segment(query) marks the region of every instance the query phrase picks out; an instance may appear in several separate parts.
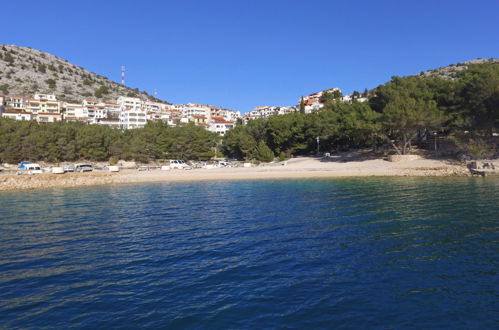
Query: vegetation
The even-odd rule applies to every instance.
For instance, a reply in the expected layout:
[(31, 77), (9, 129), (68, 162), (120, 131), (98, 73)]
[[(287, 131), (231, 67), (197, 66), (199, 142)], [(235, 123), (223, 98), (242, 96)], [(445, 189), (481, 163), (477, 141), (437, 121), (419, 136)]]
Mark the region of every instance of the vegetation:
[(145, 162), (156, 159), (198, 159), (205, 160), (210, 159), (214, 154), (213, 149), (219, 136), (193, 124), (176, 127), (170, 127), (162, 122), (151, 122), (141, 129), (121, 131), (102, 125), (89, 125), (82, 123), (62, 122), (42, 124), (32, 121), (17, 121), (0, 117), (0, 162), (17, 163), (24, 160), (57, 162), (64, 161), (75, 161), (81, 159), (100, 161), (106, 161), (111, 158), (113, 162), (117, 159), (134, 160)]
[(368, 102), (360, 103), (354, 99), (352, 103), (340, 102), (341, 93), (324, 93), (321, 100), (325, 103), (325, 107), (319, 111), (309, 114), (302, 113), (303, 101), (299, 102), (301, 111), (291, 114), (249, 121), (246, 126), (237, 126), (226, 134), (223, 146), (225, 153), (231, 156), (242, 158), (261, 158), (260, 146), (267, 145), (275, 156), (283, 157), (282, 152), (287, 157), (296, 154), (309, 154), (317, 151), (316, 137), (319, 137), (322, 150), (332, 151), (363, 147), (373, 147), (390, 142), (396, 152), (402, 154), (408, 153), (413, 144), (424, 144), (428, 136), (436, 133), (451, 136), (457, 148), (475, 157), (490, 156), (497, 152), (497, 138), (492, 134), (499, 131), (499, 63), (471, 64), (467, 69), (456, 74), (456, 79), (451, 80), (436, 76), (427, 76), (393, 77), (391, 81), (374, 89), (370, 93), (366, 90), (361, 96), (370, 96)]
[[(368, 102), (340, 102), (341, 93), (326, 93), (323, 97), (324, 109), (308, 114), (300, 112), (250, 121), (245, 125), (239, 125), (227, 132), (220, 147), (226, 156), (249, 160), (270, 161), (277, 157), (281, 160), (300, 154), (311, 154), (317, 152), (317, 138), (319, 138), (321, 151), (346, 150), (350, 148), (375, 147), (385, 144), (391, 144), (395, 151), (402, 154), (410, 152), (411, 146), (417, 144), (424, 145), (428, 138), (436, 134), (449, 136), (458, 149), (476, 158), (498, 155), (496, 134), (499, 130), (499, 63), (469, 64), (468, 69), (457, 72), (452, 80), (438, 76), (424, 75), (405, 77), (392, 77), (391, 81), (370, 91), (364, 91), (361, 96), (368, 97)], [(16, 163), (23, 160), (68, 161), (83, 159), (100, 161), (112, 159), (133, 159), (144, 162), (156, 159), (209, 159), (220, 142), (217, 135), (192, 124), (172, 128), (161, 122), (147, 124), (145, 128), (125, 131), (117, 130), (104, 126), (65, 122), (42, 124), (0, 118), (0, 162)], [(100, 97), (110, 92), (104, 84), (94, 90), (94, 96)], [(5, 94), (10, 86), (4, 83), (0, 88)], [(56, 81), (45, 81), (49, 86)], [(129, 93), (140, 93), (137, 89)], [(63, 86), (69, 95), (70, 90)], [(90, 84), (94, 82), (85, 78)]]
[(100, 86), (100, 87), (94, 90), (94, 93), (95, 97), (100, 98), (101, 98), (109, 93), (109, 90), (107, 86), (103, 85)]
[(49, 79), (45, 80), (45, 82), (48, 86), (49, 88), (50, 89), (52, 90), (56, 88), (56, 81), (53, 79)]

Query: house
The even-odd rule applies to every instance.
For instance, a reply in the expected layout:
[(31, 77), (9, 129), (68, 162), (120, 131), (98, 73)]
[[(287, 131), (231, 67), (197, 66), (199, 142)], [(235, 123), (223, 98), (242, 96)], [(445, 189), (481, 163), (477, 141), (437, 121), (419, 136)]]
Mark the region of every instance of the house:
[(52, 123), (58, 121), (62, 121), (62, 114), (58, 113), (49, 113), (39, 112), (36, 116), (35, 118), (37, 122), (42, 123)]
[(190, 118), (190, 121), (194, 122), (195, 125), (199, 126), (203, 126), (207, 124), (208, 124), (208, 119), (206, 116), (202, 115), (195, 115)]
[(133, 97), (119, 96), (116, 103), (120, 105), (120, 110), (138, 110), (142, 111), (143, 109), (142, 104), (142, 100), (139, 98)]
[(88, 118), (88, 110), (82, 105), (80, 104), (66, 103), (67, 102), (63, 103), (63, 109), (64, 119), (71, 118)]
[(212, 117), (212, 120), (209, 125), (208, 130), (212, 132), (218, 133), (218, 134), (223, 136), (227, 133), (226, 132), (235, 127), (235, 123), (230, 121), (226, 121), (223, 117)]
[(28, 102), (30, 98), (23, 96), (4, 96), (4, 99), (5, 107), (13, 110), (20, 111), (25, 111), (26, 109), (26, 105)]
[(15, 110), (4, 110), (1, 114), (2, 117), (22, 121), (26, 121), (33, 120), (34, 116), (33, 114), (25, 111)]
[(104, 118), (102, 119), (93, 119), (95, 120), (93, 123), (101, 125), (106, 125), (111, 127), (112, 128), (120, 129), (122, 126), (121, 122), (119, 118)]

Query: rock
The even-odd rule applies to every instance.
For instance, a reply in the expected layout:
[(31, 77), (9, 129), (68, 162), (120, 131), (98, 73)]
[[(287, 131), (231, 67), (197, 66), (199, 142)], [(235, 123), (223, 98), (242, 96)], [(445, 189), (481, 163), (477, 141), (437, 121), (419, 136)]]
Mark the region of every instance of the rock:
[(64, 174), (65, 172), (63, 167), (53, 167), (52, 169), (52, 173), (55, 174)]
[(117, 164), (120, 167), (126, 169), (133, 169), (137, 168), (137, 165), (135, 161), (131, 161), (119, 160)]
[(109, 171), (112, 172), (119, 172), (120, 170), (119, 166), (109, 166)]

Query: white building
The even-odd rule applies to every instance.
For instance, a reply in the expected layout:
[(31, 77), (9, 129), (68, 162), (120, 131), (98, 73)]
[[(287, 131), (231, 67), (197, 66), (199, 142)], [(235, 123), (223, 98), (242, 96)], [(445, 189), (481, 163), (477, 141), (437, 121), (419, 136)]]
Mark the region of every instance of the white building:
[(82, 104), (78, 104), (68, 103), (65, 102), (63, 105), (63, 109), (64, 117), (65, 120), (69, 120), (79, 118), (88, 118), (88, 111)]
[(112, 128), (118, 129), (122, 128), (122, 124), (119, 118), (105, 118), (103, 119), (94, 119), (92, 123), (100, 125), (104, 125), (109, 126)]
[(135, 110), (132, 109), (128, 110), (122, 110), (120, 114), (120, 119), (119, 117), (121, 128), (126, 129), (130, 129), (141, 128), (145, 126), (147, 122), (147, 114), (146, 112), (139, 109)]
[(210, 123), (209, 126), (208, 130), (212, 132), (218, 133), (219, 135), (224, 136), (230, 129), (234, 128), (235, 124), (234, 122), (226, 121), (221, 121), (215, 120)]
[(26, 121), (33, 120), (35, 116), (31, 113), (23, 111), (15, 110), (4, 110), (1, 114), (2, 117), (22, 121)]
[(35, 116), (35, 120), (40, 123), (51, 123), (64, 120), (63, 119), (63, 117), (61, 113), (48, 113), (40, 112)]
[(182, 114), (182, 118), (183, 117), (190, 119), (195, 116), (201, 116), (210, 117), (210, 107), (204, 105), (191, 103), (187, 103), (186, 106), (181, 109)]
[(120, 105), (120, 110), (135, 110), (142, 111), (143, 109), (142, 104), (142, 100), (139, 98), (133, 97), (119, 96), (116, 103)]
[(8, 97), (4, 97), (4, 102), (6, 107), (13, 110), (22, 111), (26, 110), (26, 106), (30, 99), (30, 98), (23, 96), (6, 96)]

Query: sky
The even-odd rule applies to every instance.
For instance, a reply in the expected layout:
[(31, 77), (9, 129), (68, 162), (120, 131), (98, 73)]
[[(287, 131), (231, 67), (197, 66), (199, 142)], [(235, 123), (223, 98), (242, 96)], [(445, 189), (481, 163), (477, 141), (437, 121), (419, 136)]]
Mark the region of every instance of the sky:
[(65, 0), (29, 1), (0, 0), (1, 43), (30, 47), (53, 54), (117, 82), (121, 82), (121, 65), (126, 66), (126, 85), (153, 94), (156, 90), (158, 98), (174, 103), (192, 102), (219, 106), (244, 112), (261, 105), (276, 106), (297, 105), (300, 96), (338, 86), (344, 94), (373, 88), (388, 81), (394, 75), (403, 76), (476, 58), (499, 58), (499, 0), (343, 1), (329, 0), (178, 0), (152, 1), (102, 0), (69, 1)]

